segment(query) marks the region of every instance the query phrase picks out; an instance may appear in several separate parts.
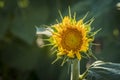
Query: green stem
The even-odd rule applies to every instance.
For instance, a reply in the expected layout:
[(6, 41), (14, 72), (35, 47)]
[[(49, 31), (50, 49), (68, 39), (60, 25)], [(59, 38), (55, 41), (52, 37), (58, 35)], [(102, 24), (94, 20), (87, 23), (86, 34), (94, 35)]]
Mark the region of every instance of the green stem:
[(69, 80), (79, 80), (80, 70), (80, 61), (77, 59), (75, 59), (71, 64), (71, 79)]
[(86, 78), (84, 77), (86, 77), (88, 73), (88, 69), (81, 75), (79, 75), (79, 80), (82, 80)]

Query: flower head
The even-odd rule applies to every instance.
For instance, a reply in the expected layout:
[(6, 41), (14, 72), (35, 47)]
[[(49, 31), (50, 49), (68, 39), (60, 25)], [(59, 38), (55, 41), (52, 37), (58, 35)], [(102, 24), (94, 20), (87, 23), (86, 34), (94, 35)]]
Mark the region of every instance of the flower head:
[(57, 56), (60, 57), (67, 57), (67, 59), (76, 59), (81, 60), (81, 57), (82, 53), (83, 53), (87, 54), (88, 50), (89, 52), (90, 44), (94, 39), (95, 32), (91, 32), (91, 26), (90, 26), (92, 21), (94, 20), (92, 19), (89, 21), (85, 23), (83, 21), (85, 17), (84, 18), (77, 21), (76, 20), (75, 18), (71, 18), (71, 16), (66, 16), (64, 17), (63, 17), (61, 22), (52, 26), (52, 36), (50, 37), (50, 41), (54, 48), (55, 47), (57, 50)]

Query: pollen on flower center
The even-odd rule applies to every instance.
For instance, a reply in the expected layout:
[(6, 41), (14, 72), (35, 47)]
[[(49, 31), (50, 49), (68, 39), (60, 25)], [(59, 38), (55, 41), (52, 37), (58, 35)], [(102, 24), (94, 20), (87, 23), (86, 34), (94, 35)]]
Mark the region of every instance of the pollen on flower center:
[(80, 31), (76, 29), (72, 28), (67, 28), (63, 33), (61, 41), (62, 45), (63, 48), (69, 51), (72, 51), (70, 50), (75, 51), (76, 51), (80, 49), (83, 41), (82, 40), (82, 36)]

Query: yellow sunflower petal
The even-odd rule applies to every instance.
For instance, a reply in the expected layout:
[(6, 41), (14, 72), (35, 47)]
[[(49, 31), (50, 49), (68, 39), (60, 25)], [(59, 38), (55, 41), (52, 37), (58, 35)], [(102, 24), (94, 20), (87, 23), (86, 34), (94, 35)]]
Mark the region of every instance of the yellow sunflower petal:
[(73, 52), (71, 50), (67, 55), (68, 57), (73, 58), (75, 57)]
[(81, 56), (79, 52), (77, 52), (76, 55), (77, 59), (80, 60), (81, 60)]
[(83, 24), (83, 20), (82, 19), (78, 21), (76, 25), (79, 26), (81, 26)]
[(70, 24), (70, 22), (71, 22), (69, 17), (67, 16), (65, 16), (62, 22), (64, 24), (62, 25)]
[(62, 56), (66, 54), (62, 52), (60, 52), (56, 54), (58, 55), (56, 56)]

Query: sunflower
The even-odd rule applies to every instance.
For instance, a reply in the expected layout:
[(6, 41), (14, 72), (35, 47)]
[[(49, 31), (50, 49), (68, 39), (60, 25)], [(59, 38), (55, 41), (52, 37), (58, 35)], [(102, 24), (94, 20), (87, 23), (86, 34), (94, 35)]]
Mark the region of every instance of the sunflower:
[(94, 35), (99, 31), (93, 32), (91, 32), (91, 26), (90, 26), (93, 20), (94, 19), (89, 20), (89, 21), (84, 23), (84, 20), (86, 16), (83, 18), (77, 21), (76, 20), (74, 16), (73, 18), (70, 16), (64, 16), (66, 17), (62, 17), (62, 21), (59, 23), (58, 21), (58, 23), (53, 25), (51, 29), (53, 30), (51, 30), (52, 36), (50, 37), (50, 41), (54, 48), (56, 49), (57, 53), (57, 57), (62, 58), (60, 57), (64, 57), (68, 59), (76, 59), (81, 60), (81, 56), (82, 58), (81, 54), (84, 53), (88, 55), (87, 53), (90, 47), (90, 45), (94, 39)]

